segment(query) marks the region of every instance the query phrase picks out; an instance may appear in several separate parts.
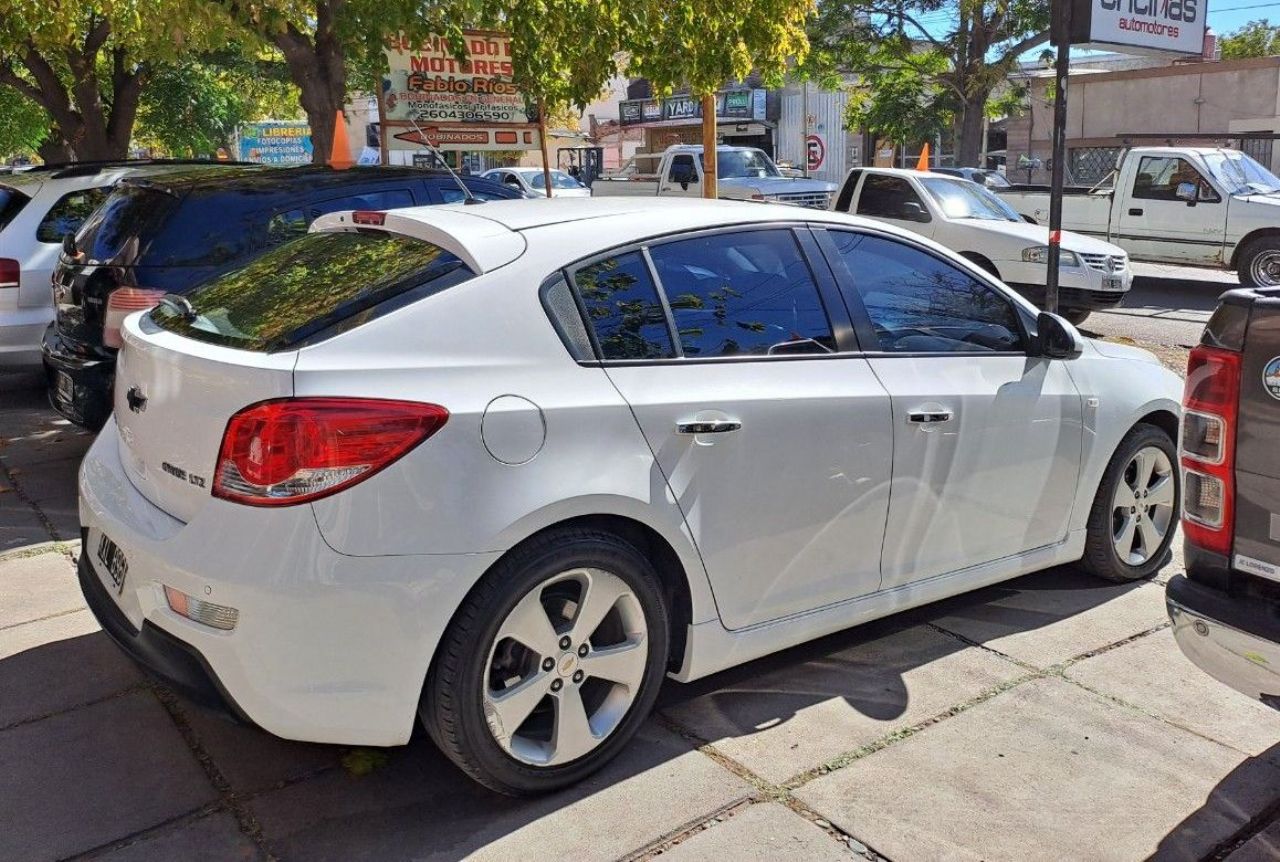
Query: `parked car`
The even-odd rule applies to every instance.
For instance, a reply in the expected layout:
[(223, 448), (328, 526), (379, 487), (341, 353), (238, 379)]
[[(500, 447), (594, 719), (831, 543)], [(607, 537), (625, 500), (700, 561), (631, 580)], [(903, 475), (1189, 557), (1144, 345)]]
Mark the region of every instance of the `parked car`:
[(1184, 654), (1204, 671), (1234, 689), (1280, 710), (1280, 463), (1275, 442), (1280, 431), (1280, 288), (1234, 290), (1223, 295), (1189, 361), (1184, 401), (1181, 459), (1187, 485), (1183, 517), (1186, 575), (1172, 577), (1165, 592), (1174, 635)]
[(855, 624), (1050, 566), (1078, 561), (1104, 579), (1147, 578), (1166, 563), (1178, 505), (1179, 379), (1141, 349), (1083, 339), (1067, 321), (1038, 311), (976, 266), (908, 232), (831, 212), (708, 201), (593, 200), (327, 214), (309, 234), (124, 323), (113, 414), (81, 466), (82, 590), (104, 628), (125, 650), (185, 690), (285, 738), (352, 745), (402, 745), (419, 716), (440, 748), (470, 776), (506, 794), (546, 791), (581, 779), (615, 756), (645, 719), (665, 673), (688, 681)]
[(64, 235), (75, 232), (94, 209), (104, 201), (114, 183), (123, 178), (175, 170), (178, 163), (155, 161), (121, 161), (117, 162), (93, 162), (20, 169), (7, 173), (0, 181), (0, 366), (39, 366), (41, 337), (53, 318), (50, 282)]
[[(1047, 277), (1048, 229), (1025, 221), (995, 194), (975, 183), (936, 172), (885, 168), (857, 168), (850, 171), (832, 208), (890, 223), (932, 239), (957, 252), (1038, 303), (1043, 302)], [(1059, 308), (1063, 316), (1078, 326), (1095, 310), (1119, 306), (1132, 285), (1132, 272), (1123, 249), (1092, 237), (1064, 231), (1059, 276)]]
[[(485, 171), (480, 176), (503, 184), (522, 193), (525, 197), (546, 197), (545, 186), (546, 181), (543, 169), (539, 167), (506, 167)], [(553, 197), (591, 197), (591, 190), (577, 179), (562, 170), (554, 169), (551, 173)]]
[(1003, 174), (995, 170), (972, 167), (937, 167), (930, 169), (934, 172), (959, 177), (993, 189), (1003, 189), (1010, 188), (1012, 184)]
[(46, 330), (42, 346), (50, 403), (71, 422), (95, 430), (110, 415), (112, 383), (121, 322), (131, 312), (153, 306), (166, 294), (182, 295), (204, 280), (238, 267), (266, 250), (305, 233), (315, 217), (338, 210), (357, 208), (373, 210), (463, 201), (462, 182), (477, 200), (520, 198), (520, 194), (481, 177), (456, 178), (447, 172), (403, 167), (361, 167), (343, 171), (317, 166), (267, 170), (251, 167), (234, 169), (205, 166), (154, 178), (127, 178), (82, 227), (75, 239), (75, 249), (62, 254), (54, 278), (55, 323)]
[[(823, 209), (828, 207), (837, 185), (825, 181), (784, 176), (767, 154), (757, 148), (721, 146), (717, 148), (717, 195), (724, 199), (769, 201)], [(703, 147), (694, 145), (676, 145), (660, 153), (639, 153), (615, 172), (596, 178), (591, 191), (595, 197), (632, 196), (701, 197), (704, 172)]]
[[(1138, 147), (1124, 151), (1112, 180), (1095, 187), (1068, 189), (1063, 199), (1063, 228), (1108, 239), (1126, 250), (1133, 259), (1237, 271), (1242, 285), (1280, 287), (1280, 179), (1244, 152), (1218, 148), (1176, 147)], [(1047, 224), (1049, 207), (1048, 187), (1018, 185), (1001, 195), (1015, 210)]]

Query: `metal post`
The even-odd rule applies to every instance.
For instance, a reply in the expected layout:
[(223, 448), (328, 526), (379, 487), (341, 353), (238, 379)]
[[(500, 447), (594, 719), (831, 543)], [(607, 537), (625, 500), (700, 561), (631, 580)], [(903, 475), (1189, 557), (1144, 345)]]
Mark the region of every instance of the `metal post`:
[(808, 145), (809, 125), (808, 102), (808, 83), (807, 79), (802, 82), (802, 99), (801, 108), (802, 112), (800, 154), (802, 170), (805, 178), (809, 178), (808, 159)]
[(718, 161), (716, 123), (716, 94), (712, 92), (702, 96), (702, 110), (703, 166), (704, 177), (703, 184), (703, 198), (714, 199), (718, 197)]
[(1050, 210), (1045, 309), (1053, 314), (1058, 312), (1061, 223), (1066, 154), (1067, 96), (1071, 24), (1071, 0), (1055, 0), (1054, 13), (1057, 35), (1057, 53), (1055, 67), (1055, 89)]

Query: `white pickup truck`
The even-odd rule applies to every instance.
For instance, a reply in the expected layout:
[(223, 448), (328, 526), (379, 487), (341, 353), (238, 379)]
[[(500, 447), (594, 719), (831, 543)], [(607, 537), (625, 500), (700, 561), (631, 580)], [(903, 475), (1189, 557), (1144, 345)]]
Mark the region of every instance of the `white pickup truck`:
[[(1038, 304), (1043, 299), (1047, 275), (1048, 229), (1025, 221), (991, 190), (972, 181), (940, 173), (888, 168), (860, 168), (849, 172), (832, 209), (886, 222), (927, 237), (962, 255)], [(1059, 271), (1059, 313), (1078, 326), (1092, 311), (1119, 306), (1132, 284), (1132, 275), (1125, 251), (1100, 239), (1064, 232), (1062, 239), (1062, 261)]]
[[(717, 146), (717, 196), (724, 199), (771, 201), (822, 209), (827, 209), (836, 186), (829, 182), (784, 176), (770, 158), (759, 149), (745, 147)], [(703, 167), (703, 146), (676, 145), (660, 153), (642, 153), (635, 156), (616, 171), (597, 178), (592, 185), (592, 196), (702, 196)]]
[[(1113, 241), (1137, 260), (1236, 270), (1243, 285), (1262, 287), (1280, 286), (1280, 179), (1245, 153), (1229, 149), (1189, 147), (1138, 147), (1125, 151), (1110, 178), (1095, 188), (1067, 188), (1063, 201), (1063, 228)], [(1049, 187), (1019, 185), (999, 193), (1016, 210), (1042, 224), (1048, 224)]]

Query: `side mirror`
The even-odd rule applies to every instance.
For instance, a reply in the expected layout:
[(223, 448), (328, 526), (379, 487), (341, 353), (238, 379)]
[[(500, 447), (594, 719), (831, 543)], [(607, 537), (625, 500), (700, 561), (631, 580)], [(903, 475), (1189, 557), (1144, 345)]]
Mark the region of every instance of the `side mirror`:
[(1061, 359), (1068, 360), (1078, 358), (1083, 352), (1084, 344), (1083, 339), (1074, 326), (1060, 316), (1047, 312), (1041, 312), (1037, 318), (1037, 330), (1031, 354), (1052, 359)]
[(1184, 182), (1177, 185), (1175, 194), (1178, 199), (1186, 202), (1190, 206), (1195, 206), (1199, 197), (1198, 192), (1198, 184), (1190, 182)]
[(61, 243), (61, 249), (63, 254), (68, 257), (73, 258), (77, 257), (78, 251), (76, 247), (75, 236), (71, 231), (64, 234)]
[(901, 209), (903, 219), (922, 223), (930, 221), (930, 217), (924, 208), (920, 203), (913, 201), (903, 202)]

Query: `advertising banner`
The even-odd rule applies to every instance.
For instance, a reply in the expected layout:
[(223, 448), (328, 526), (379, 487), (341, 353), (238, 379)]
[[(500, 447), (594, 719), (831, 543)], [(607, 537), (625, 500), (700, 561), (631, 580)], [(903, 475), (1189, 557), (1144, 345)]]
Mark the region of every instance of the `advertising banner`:
[(425, 124), (536, 124), (523, 95), (511, 82), (512, 70), (510, 39), (504, 35), (480, 31), (465, 31), (468, 56), (461, 60), (453, 58), (444, 40), (434, 36), (415, 46), (398, 36), (384, 49), (390, 70), (382, 84), (386, 121)]
[(311, 164), (313, 151), (309, 124), (297, 121), (264, 121), (240, 126), (237, 131), (238, 150), (237, 155), (238, 160), (273, 165)]
[[(700, 98), (687, 94), (679, 94), (664, 98), (626, 100), (619, 104), (619, 121), (621, 126), (630, 126), (660, 122), (672, 125), (677, 125), (702, 119), (702, 106)], [(766, 91), (762, 89), (743, 89), (718, 92), (715, 96), (718, 120), (730, 121), (765, 120)]]
[(1207, 11), (1207, 0), (1063, 0), (1072, 3), (1071, 44), (1136, 54), (1178, 54), (1197, 55), (1202, 53)]

